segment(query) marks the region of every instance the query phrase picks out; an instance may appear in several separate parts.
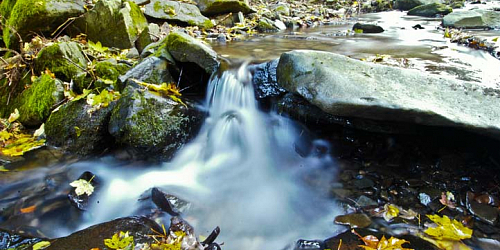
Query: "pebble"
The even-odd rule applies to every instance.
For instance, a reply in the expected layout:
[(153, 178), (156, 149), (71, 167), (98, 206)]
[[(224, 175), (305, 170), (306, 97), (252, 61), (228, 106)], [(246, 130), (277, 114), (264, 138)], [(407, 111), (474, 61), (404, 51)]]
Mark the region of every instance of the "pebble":
[(357, 199), (356, 204), (361, 207), (378, 206), (378, 203), (372, 199), (366, 196), (362, 195)]

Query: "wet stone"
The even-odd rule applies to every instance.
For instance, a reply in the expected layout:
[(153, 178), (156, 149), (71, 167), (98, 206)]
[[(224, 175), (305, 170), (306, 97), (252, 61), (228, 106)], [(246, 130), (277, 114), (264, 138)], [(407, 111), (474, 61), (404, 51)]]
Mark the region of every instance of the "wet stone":
[(372, 199), (366, 196), (363, 195), (359, 197), (356, 202), (358, 206), (362, 207), (377, 206), (378, 206), (378, 203)]
[(356, 214), (349, 214), (345, 215), (337, 216), (334, 221), (337, 224), (344, 225), (348, 226), (352, 228), (364, 228), (369, 226), (372, 222), (370, 218), (365, 214), (362, 214), (358, 213)]
[(474, 201), (470, 201), (469, 204), (469, 211), (480, 219), (480, 220), (490, 224), (493, 225), (497, 224), (498, 220), (498, 209), (489, 205), (485, 204), (481, 204)]
[(360, 179), (357, 179), (352, 182), (354, 186), (358, 189), (361, 189), (373, 187), (375, 184), (375, 182), (368, 178), (364, 177)]
[(294, 250), (320, 250), (324, 249), (324, 245), (325, 245), (323, 241), (315, 240), (306, 240), (300, 239), (302, 240), (298, 240), (295, 246)]
[(340, 188), (335, 188), (331, 190), (331, 192), (334, 197), (341, 198), (341, 199), (344, 198), (352, 196), (353, 192), (349, 190)]

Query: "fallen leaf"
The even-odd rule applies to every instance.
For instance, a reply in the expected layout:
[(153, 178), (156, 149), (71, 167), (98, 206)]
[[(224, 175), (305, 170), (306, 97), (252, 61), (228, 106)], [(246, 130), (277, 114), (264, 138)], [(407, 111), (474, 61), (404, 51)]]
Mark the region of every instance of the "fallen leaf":
[(111, 239), (106, 239), (104, 240), (104, 244), (108, 247), (112, 249), (123, 249), (130, 245), (133, 245), (133, 240), (134, 242), (133, 236), (129, 236), (128, 231), (124, 233), (125, 232), (120, 231), (120, 233), (117, 233), (113, 235)]
[(42, 241), (40, 242), (39, 242), (33, 245), (33, 250), (39, 250), (44, 249), (50, 246), (52, 244), (48, 241)]
[(79, 179), (70, 183), (71, 186), (76, 188), (75, 191), (75, 193), (79, 196), (85, 194), (86, 194), (89, 196), (94, 192), (94, 188), (92, 184), (90, 183), (92, 179), (89, 181), (88, 181), (84, 179)]
[(442, 192), (441, 196), (440, 203), (452, 209), (456, 208), (455, 199), (454, 195), (451, 192), (447, 191), (446, 193)]
[(427, 237), (420, 235), (421, 238), (433, 244), (439, 248), (443, 250), (472, 250), (472, 249), (460, 241), (441, 240), (437, 240)]
[(384, 207), (384, 209), (383, 216), (386, 221), (391, 221), (391, 220), (399, 215), (400, 210), (397, 206), (390, 204), (386, 204)]
[(429, 235), (438, 240), (444, 240), (459, 241), (459, 240), (471, 238), (473, 230), (466, 227), (460, 222), (455, 220), (451, 220), (449, 217), (445, 216), (441, 217), (438, 215), (427, 215), (427, 217), (433, 221), (437, 226), (428, 228), (424, 232)]
[(11, 113), (8, 119), (8, 122), (11, 123), (12, 123), (17, 120), (20, 116), (18, 109), (16, 108), (13, 113)]
[(27, 213), (31, 213), (35, 211), (36, 207), (35, 205), (31, 206), (24, 208), (22, 208), (21, 207), (20, 212), (24, 214)]

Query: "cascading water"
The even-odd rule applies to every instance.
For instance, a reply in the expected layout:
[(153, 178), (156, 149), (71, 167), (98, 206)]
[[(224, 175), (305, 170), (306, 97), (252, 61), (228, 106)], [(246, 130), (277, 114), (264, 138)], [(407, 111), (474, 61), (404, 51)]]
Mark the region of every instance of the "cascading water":
[[(250, 74), (244, 66), (238, 70), (228, 71), (210, 81), (206, 103), (209, 115), (197, 137), (180, 151), (172, 161), (157, 169), (138, 174), (138, 169), (132, 172), (125, 172), (121, 169), (101, 168), (93, 169), (106, 185), (99, 191), (98, 198), (99, 202), (90, 207), (86, 226), (132, 214), (136, 209), (135, 204), (141, 193), (152, 187), (160, 187), (164, 190), (192, 203), (192, 208), (184, 213), (183, 217), (192, 224), (198, 233), (206, 234), (216, 226), (220, 226), (222, 232), (218, 240), (224, 242), (225, 249), (280, 249), (302, 237), (325, 238), (335, 234), (333, 222), (335, 205), (329, 200), (321, 196), (318, 191), (314, 192), (303, 185), (303, 177), (306, 173), (320, 169), (332, 169), (333, 161), (327, 154), (311, 154), (303, 158), (296, 153), (294, 148), (300, 140), (297, 127), (291, 121), (277, 115), (265, 114), (259, 111), (256, 102)], [(334, 173), (322, 171), (324, 178), (315, 181), (330, 181)], [(316, 143), (324, 147), (328, 147), (323, 143)]]

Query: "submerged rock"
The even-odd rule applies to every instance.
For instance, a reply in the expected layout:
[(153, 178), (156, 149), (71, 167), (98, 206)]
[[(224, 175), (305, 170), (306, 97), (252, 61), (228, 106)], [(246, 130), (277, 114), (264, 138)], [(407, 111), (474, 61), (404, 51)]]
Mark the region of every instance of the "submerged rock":
[(438, 15), (446, 15), (452, 12), (452, 8), (446, 5), (439, 3), (431, 3), (433, 4), (428, 4), (420, 6), (415, 7), (408, 11), (408, 15), (418, 16), (429, 17), (435, 17)]
[(180, 148), (198, 131), (201, 120), (201, 113), (193, 108), (189, 108), (168, 98), (155, 95), (146, 90), (138, 89), (128, 85), (125, 89), (112, 114), (109, 126), (109, 131), (114, 137), (118, 143), (127, 146), (136, 150), (140, 157), (163, 159), (171, 157), (174, 152)]
[(29, 41), (33, 34), (48, 32), (53, 32), (69, 18), (79, 16), (85, 12), (84, 6), (85, 2), (81, 0), (70, 1), (52, 0), (36, 1), (38, 0), (19, 0), (15, 1), (3, 1), (0, 6), (0, 14), (6, 21), (2, 24), (3, 28), (3, 40), (7, 48), (17, 49), (20, 47), (18, 34), (25, 41)]
[(0, 229), (0, 249), (29, 249), (29, 245), (30, 246), (38, 242), (42, 241), (42, 239), (26, 236), (24, 236), (16, 234), (6, 231)]
[(492, 10), (458, 10), (446, 15), (443, 19), (442, 24), (444, 27), (465, 28), (496, 28), (500, 27), (500, 12)]
[(214, 15), (230, 13), (237, 13), (241, 11), (245, 15), (254, 11), (251, 9), (247, 0), (196, 0), (196, 1), (201, 12), (206, 15)]
[(52, 145), (57, 146), (79, 155), (88, 155), (94, 153), (99, 153), (113, 144), (113, 138), (109, 135), (107, 125), (109, 121), (112, 110), (116, 102), (110, 103), (109, 107), (103, 107), (95, 111), (90, 111), (93, 107), (82, 100), (69, 102), (63, 105), (55, 112), (51, 114), (45, 125), (45, 131), (47, 138), (47, 142)]
[(126, 232), (128, 231), (130, 236), (133, 236), (134, 242), (135, 244), (146, 243), (150, 243), (154, 240), (150, 236), (152, 233), (152, 229), (158, 232), (163, 232), (162, 228), (155, 222), (145, 217), (126, 217), (95, 225), (72, 234), (68, 236), (51, 240), (51, 245), (46, 250), (67, 250), (69, 245), (74, 250), (86, 250), (96, 248), (105, 249), (104, 240), (107, 239), (111, 239), (114, 234), (121, 231)]
[(250, 66), (249, 68), (252, 73), (252, 82), (254, 86), (256, 93), (256, 97), (260, 99), (264, 98), (273, 97), (277, 97), (284, 94), (286, 91), (281, 87), (277, 84), (276, 73), (276, 68), (278, 64), (278, 59), (264, 63)]
[(169, 21), (180, 22), (190, 25), (195, 26), (202, 28), (208, 29), (214, 26), (211, 20), (207, 18), (201, 14), (199, 9), (195, 5), (174, 1), (169, 1), (153, 0), (148, 4), (146, 5), (144, 13), (147, 16), (155, 18)]
[(369, 24), (365, 24), (357, 23), (353, 26), (352, 30), (360, 30), (364, 33), (380, 33), (384, 32), (384, 29), (381, 27), (377, 25)]
[(189, 62), (194, 63), (200, 67), (205, 70), (206, 73), (210, 74), (216, 71), (219, 65), (217, 58), (217, 53), (213, 50), (207, 45), (196, 39), (184, 33), (180, 32), (173, 32), (169, 34), (168, 39), (167, 45), (168, 51), (173, 57), (176, 61), (183, 62)]
[(301, 50), (282, 54), (277, 69), (277, 76), (279, 84), (286, 89), (301, 96), (327, 113), (340, 116), (365, 118), (386, 121), (396, 121), (437, 126), (452, 126), (488, 134), (500, 139), (500, 110), (496, 107), (500, 105), (498, 96), (485, 94), (484, 89), (476, 83), (463, 81), (425, 74), (419, 71), (374, 64), (360, 61), (332, 53)]
[(134, 47), (134, 43), (140, 34), (148, 25), (147, 20), (138, 6), (134, 2), (118, 0), (103, 0), (97, 2), (93, 9), (85, 14), (84, 16), (75, 20), (69, 32), (76, 34), (85, 33), (88, 39), (95, 42), (100, 41), (103, 46), (120, 48), (121, 49), (128, 49)]

